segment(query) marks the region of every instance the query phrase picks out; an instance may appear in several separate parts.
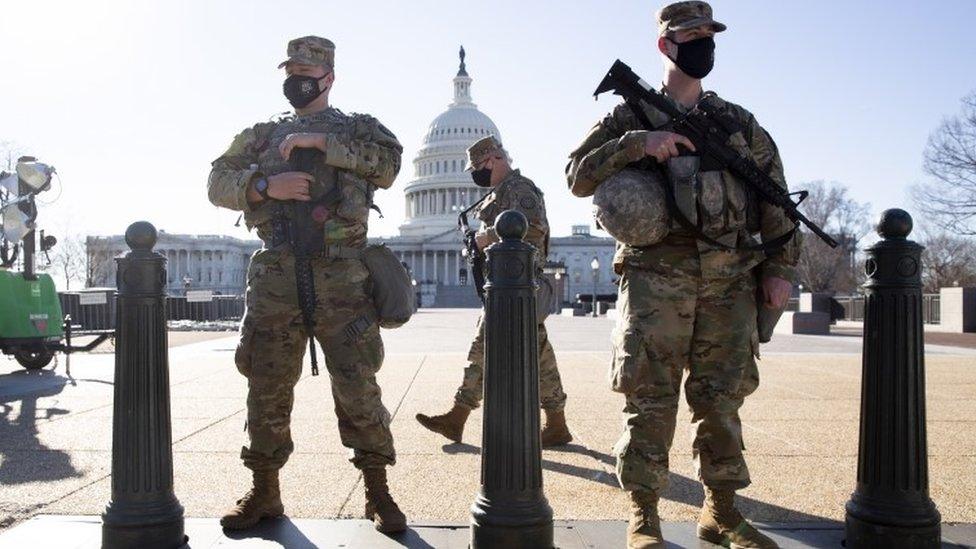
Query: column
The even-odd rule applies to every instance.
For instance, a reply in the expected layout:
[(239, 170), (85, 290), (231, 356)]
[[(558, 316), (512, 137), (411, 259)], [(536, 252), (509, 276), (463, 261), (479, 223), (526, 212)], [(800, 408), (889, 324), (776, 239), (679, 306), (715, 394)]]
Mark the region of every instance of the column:
[(433, 254), (433, 264), (434, 280), (440, 283), (441, 279), (439, 269), (439, 263), (438, 259), (439, 255), (439, 251), (434, 249)]
[(461, 265), (461, 259), (459, 251), (455, 250), (453, 253), (455, 266), (454, 271), (454, 286), (460, 286), (459, 274)]

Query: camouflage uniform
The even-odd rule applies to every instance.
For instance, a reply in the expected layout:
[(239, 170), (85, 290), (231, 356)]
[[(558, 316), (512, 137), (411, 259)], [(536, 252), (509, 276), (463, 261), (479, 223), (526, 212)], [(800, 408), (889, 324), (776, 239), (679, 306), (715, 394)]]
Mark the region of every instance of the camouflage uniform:
[[(493, 227), (494, 220), (502, 212), (509, 209), (517, 210), (524, 214), (530, 223), (525, 240), (536, 248), (535, 261), (540, 276), (548, 254), (549, 230), (542, 193), (530, 179), (523, 177), (517, 169), (512, 171), (495, 189), (493, 194), (481, 205), (476, 217), (481, 221), (480, 232), (487, 234), (493, 243), (500, 240)], [(540, 392), (541, 408), (558, 412), (564, 409), (566, 399), (552, 346), (549, 341), (544, 322), (538, 325)], [(470, 409), (478, 408), (483, 396), (484, 354), (484, 331), (483, 318), (479, 317), (476, 336), (471, 345), (468, 355), (469, 364), (464, 370), (463, 380), (455, 396), (455, 403)]]
[[(620, 315), (614, 335), (610, 380), (613, 390), (626, 394), (625, 431), (615, 447), (619, 483), (627, 490), (660, 493), (667, 487), (668, 465), (683, 370), (688, 370), (684, 393), (692, 412), (693, 456), (699, 478), (709, 488), (734, 490), (749, 485), (750, 479), (744, 457), (739, 410), (745, 397), (757, 389), (759, 378), (755, 359), (758, 355), (756, 277), (776, 276), (791, 281), (799, 252), (798, 232), (781, 250), (767, 257), (761, 252), (721, 250), (693, 237), (672, 221), (671, 233), (662, 242), (641, 248), (618, 244), (614, 262), (615, 271), (621, 275), (618, 300)], [(701, 171), (694, 206), (705, 234), (728, 246), (756, 244), (752, 234), (759, 233), (766, 242), (789, 231), (794, 227), (781, 210), (757, 199), (729, 171)], [(573, 194), (590, 197), (597, 185), (626, 166), (645, 160), (644, 145), (647, 134), (629, 108), (622, 103), (592, 128), (580, 146), (572, 152), (566, 174)], [(713, 101), (742, 124), (744, 131), (733, 135), (728, 144), (750, 157), (785, 189), (782, 165), (774, 143), (749, 112), (710, 93), (703, 100)], [(648, 106), (644, 111), (655, 127), (667, 121), (665, 115)]]
[(332, 107), (316, 113), (290, 116), (274, 122), (260, 123), (241, 132), (224, 154), (214, 161), (208, 184), (209, 198), (216, 205), (243, 212), (248, 229), (255, 229), (267, 246), (253, 255), (247, 274), (246, 309), (235, 359), (238, 369), (248, 379), (247, 426), (250, 444), (241, 450), (245, 466), (256, 471), (281, 469), (293, 450), (290, 429), (290, 415), (294, 399), (294, 386), (300, 378), (307, 337), (297, 299), (294, 256), (287, 246), (273, 247), (272, 219), (288, 205), (271, 199), (252, 205), (246, 199), (247, 186), (255, 178), (293, 170), (278, 152), (278, 145), (292, 132), (326, 133), (326, 152), (313, 174), (316, 180), (309, 186), (312, 197), (323, 196), (338, 187), (338, 197), (324, 215), (325, 250), (312, 260), (316, 298), (314, 335), (324, 351), (343, 445), (353, 450), (351, 461), (360, 469), (390, 465), (396, 461), (388, 413), (381, 400), (381, 392), (375, 376), (383, 361), (383, 345), (373, 313), (368, 272), (357, 254), (366, 244), (368, 215), (374, 189), (391, 187), (400, 167), (402, 148), (393, 134), (370, 115), (348, 115)]

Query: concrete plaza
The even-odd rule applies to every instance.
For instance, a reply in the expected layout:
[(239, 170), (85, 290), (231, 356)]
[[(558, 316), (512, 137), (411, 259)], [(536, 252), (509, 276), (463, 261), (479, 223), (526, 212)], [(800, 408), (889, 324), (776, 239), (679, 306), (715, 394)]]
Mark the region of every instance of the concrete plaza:
[[(778, 525), (782, 540), (818, 545), (794, 532), (821, 529), (835, 533), (816, 539), (839, 541), (837, 526), (854, 485), (860, 389), (860, 337), (849, 336), (778, 336), (762, 349), (761, 386), (741, 410), (753, 485), (741, 493), (741, 506), (748, 519)], [(111, 353), (73, 356), (71, 378), (60, 364), (55, 371), (25, 372), (13, 362), (0, 359), (0, 530), (0, 548), (23, 537), (32, 523), (19, 524), (37, 515), (86, 515), (89, 519), (46, 519), (49, 523), (94, 526), (110, 497), (110, 469), (113, 363)], [(462, 444), (453, 444), (421, 427), (414, 419), (416, 412), (438, 413), (450, 408), (477, 315), (469, 310), (422, 310), (405, 328), (384, 332), (387, 359), (379, 376), (396, 440), (399, 461), (389, 474), (394, 495), (415, 528), (465, 524), (478, 484), (481, 416), (473, 413)], [(612, 322), (602, 318), (553, 316), (547, 323), (569, 399), (566, 410), (575, 439), (569, 447), (544, 451), (545, 490), (557, 518), (567, 528), (606, 528), (612, 537), (593, 547), (622, 547), (628, 498), (616, 485), (612, 447), (620, 433), (622, 396), (609, 391), (605, 382)], [(234, 334), (208, 334), (197, 341), (172, 333), (170, 358), (176, 493), (190, 518), (213, 519), (246, 490), (250, 478), (238, 459), (244, 431), (246, 384), (233, 365)], [(976, 349), (930, 345), (926, 349), (930, 491), (947, 525), (946, 538), (976, 544), (970, 524), (976, 520)], [(307, 370), (297, 387), (292, 431), (297, 449), (282, 472), (283, 499), (291, 524), (322, 525), (321, 519), (363, 518), (362, 482), (339, 441), (327, 375), (312, 377)], [(662, 501), (661, 515), (681, 540), (697, 515), (703, 496), (692, 469), (687, 410), (681, 409), (671, 460), (671, 487)], [(214, 528), (212, 521), (187, 521), (202, 531)]]

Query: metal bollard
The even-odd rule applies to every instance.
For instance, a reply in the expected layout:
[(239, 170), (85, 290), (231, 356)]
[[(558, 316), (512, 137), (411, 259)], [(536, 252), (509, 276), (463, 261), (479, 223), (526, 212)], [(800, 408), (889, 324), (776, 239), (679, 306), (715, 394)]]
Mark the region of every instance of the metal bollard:
[(127, 229), (125, 239), (131, 250), (124, 258), (118, 258), (117, 282), (118, 286), (112, 454), (112, 496), (103, 516), (102, 547), (106, 549), (178, 548), (185, 543), (183, 510), (174, 493), (167, 338), (164, 296), (166, 258), (152, 251), (157, 239), (156, 229), (147, 222), (136, 222)]
[(857, 486), (846, 506), (846, 548), (939, 548), (941, 535), (940, 515), (929, 496), (925, 404), (924, 346), (921, 310), (922, 302), (920, 257), (923, 247), (906, 239), (912, 229), (912, 218), (905, 210), (890, 209), (883, 212), (876, 230), (883, 240), (866, 249), (865, 271), (867, 275), (864, 325), (862, 383)]
[(487, 248), (487, 277), (485, 307), (485, 351), (484, 412), (481, 467), (481, 488), (471, 508), (471, 549), (500, 548), (553, 548), (553, 513), (543, 492), (539, 407), (538, 342), (536, 312), (534, 248), (523, 241), (529, 224), (520, 212), (508, 210), (496, 218), (495, 227), (502, 241)]

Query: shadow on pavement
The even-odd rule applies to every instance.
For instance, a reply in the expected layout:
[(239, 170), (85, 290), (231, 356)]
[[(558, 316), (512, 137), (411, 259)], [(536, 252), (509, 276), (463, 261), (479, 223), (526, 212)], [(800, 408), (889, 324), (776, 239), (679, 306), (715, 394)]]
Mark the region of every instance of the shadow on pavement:
[[(38, 399), (58, 395), (70, 380), (50, 370), (26, 371), (0, 375), (0, 458), (0, 485), (12, 485), (38, 481), (50, 482), (82, 475), (72, 464), (70, 455), (63, 451), (47, 448), (37, 437), (37, 419), (48, 420), (57, 416), (69, 414), (70, 410), (53, 406), (39, 408)], [(19, 401), (20, 405), (15, 419), (15, 407), (11, 404)]]
[[(280, 543), (283, 547), (296, 548), (314, 548), (319, 547), (308, 539), (296, 525), (286, 516), (275, 520), (262, 520), (254, 527), (243, 530), (222, 530), (227, 538), (235, 540), (258, 539)], [(192, 538), (187, 546), (193, 548)]]
[[(222, 530), (227, 539), (240, 540), (257, 539), (274, 542), (290, 549), (295, 548), (340, 547), (346, 546), (353, 547), (367, 546), (355, 542), (357, 538), (363, 535), (371, 536), (376, 534), (371, 527), (368, 532), (353, 535), (353, 542), (349, 544), (347, 539), (328, 539), (330, 532), (343, 538), (348, 536), (349, 531), (344, 529), (329, 529), (315, 530), (313, 535), (323, 545), (318, 545), (310, 540), (292, 520), (286, 517), (273, 520), (263, 520), (254, 527), (246, 530)], [(423, 539), (422, 535), (417, 530), (408, 527), (406, 531), (398, 534), (385, 536), (391, 540), (409, 549), (434, 549), (433, 545)], [(191, 539), (187, 547), (192, 548), (193, 544)]]
[[(747, 518), (756, 516), (767, 517), (760, 522), (807, 522), (820, 524), (831, 523), (841, 528), (843, 524), (821, 516), (814, 515), (768, 503), (737, 494), (737, 507)], [(701, 507), (704, 500), (704, 491), (700, 481), (670, 471), (669, 476), (669, 488), (662, 497), (669, 500), (686, 504), (693, 507)], [(571, 444), (560, 448), (551, 449), (557, 451), (586, 455), (611, 468), (616, 468), (616, 459), (608, 454), (594, 450), (578, 444)], [(559, 470), (566, 465), (557, 463), (557, 467), (545, 467), (549, 469), (574, 475), (619, 488), (616, 475), (606, 473), (601, 471), (602, 475), (594, 476), (595, 470), (575, 467), (583, 471)], [(800, 533), (793, 533), (789, 530), (777, 530), (777, 534), (800, 540)]]

